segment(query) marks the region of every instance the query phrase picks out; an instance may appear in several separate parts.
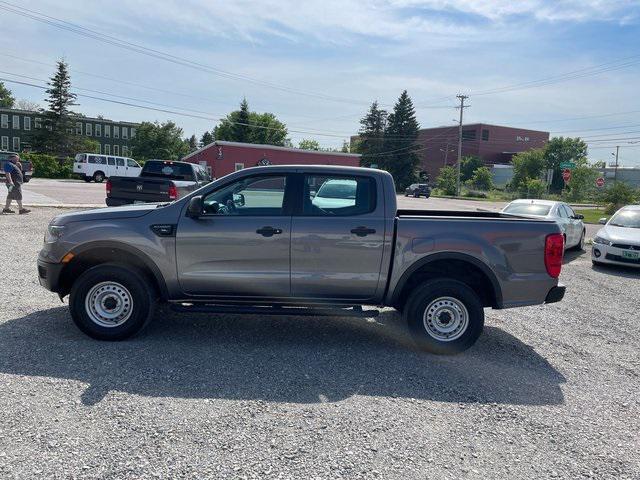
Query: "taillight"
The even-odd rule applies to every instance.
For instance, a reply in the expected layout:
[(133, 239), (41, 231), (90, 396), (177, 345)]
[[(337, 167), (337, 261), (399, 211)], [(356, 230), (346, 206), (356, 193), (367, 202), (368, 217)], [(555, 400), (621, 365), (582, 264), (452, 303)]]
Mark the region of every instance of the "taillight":
[(553, 278), (558, 278), (561, 272), (564, 250), (564, 238), (562, 234), (557, 233), (555, 234), (551, 234), (546, 237), (545, 243), (544, 260), (546, 269), (549, 275)]
[(178, 193), (177, 188), (174, 183), (170, 183), (168, 190), (168, 195), (170, 200), (176, 200), (178, 197)]
[(107, 179), (106, 186), (106, 195), (109, 196), (111, 195), (111, 191), (112, 187), (111, 180), (109, 179)]

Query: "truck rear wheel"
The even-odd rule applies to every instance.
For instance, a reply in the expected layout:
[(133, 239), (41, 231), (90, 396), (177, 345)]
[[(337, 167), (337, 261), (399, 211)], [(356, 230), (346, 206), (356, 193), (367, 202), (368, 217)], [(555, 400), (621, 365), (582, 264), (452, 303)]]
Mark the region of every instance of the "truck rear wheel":
[(136, 334), (149, 322), (153, 315), (154, 305), (154, 289), (144, 277), (138, 271), (116, 264), (102, 264), (89, 269), (79, 276), (74, 283), (70, 293), (69, 304), (71, 315), (78, 328), (86, 334), (96, 339), (103, 340), (123, 340)]
[(476, 341), (482, 332), (484, 324), (484, 310), (479, 297), (472, 289), (462, 282), (451, 279), (439, 279), (425, 282), (416, 288), (409, 297), (405, 306), (403, 313), (414, 340), (421, 349), (437, 354), (454, 354), (459, 353), (471, 347)]

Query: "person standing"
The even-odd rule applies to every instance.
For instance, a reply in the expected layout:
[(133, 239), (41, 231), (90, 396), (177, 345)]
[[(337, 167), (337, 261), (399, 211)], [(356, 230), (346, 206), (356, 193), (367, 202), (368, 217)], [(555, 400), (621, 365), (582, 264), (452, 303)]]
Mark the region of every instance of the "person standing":
[(2, 211), (3, 214), (8, 213), (16, 213), (10, 209), (12, 200), (16, 200), (19, 210), (18, 214), (26, 214), (30, 212), (30, 210), (23, 207), (22, 200), (22, 186), (24, 178), (20, 161), (19, 154), (11, 154), (4, 166), (5, 174), (5, 179), (8, 192), (6, 200), (5, 207)]

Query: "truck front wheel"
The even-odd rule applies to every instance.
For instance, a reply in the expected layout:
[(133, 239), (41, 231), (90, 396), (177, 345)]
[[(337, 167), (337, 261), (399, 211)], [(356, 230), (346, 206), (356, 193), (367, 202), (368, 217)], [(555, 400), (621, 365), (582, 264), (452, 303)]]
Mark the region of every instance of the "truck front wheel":
[(70, 293), (69, 304), (71, 315), (76, 326), (87, 335), (100, 340), (120, 340), (125, 339), (139, 332), (148, 322), (152, 318), (154, 303), (153, 287), (138, 271), (116, 264), (103, 264), (91, 268), (80, 275), (73, 285)]
[(482, 332), (484, 324), (484, 312), (481, 301), (476, 293), (464, 283), (451, 279), (429, 280), (420, 285), (412, 292), (407, 301), (403, 313), (414, 340), (421, 349), (437, 354), (454, 354), (459, 353), (471, 347), (476, 341)]

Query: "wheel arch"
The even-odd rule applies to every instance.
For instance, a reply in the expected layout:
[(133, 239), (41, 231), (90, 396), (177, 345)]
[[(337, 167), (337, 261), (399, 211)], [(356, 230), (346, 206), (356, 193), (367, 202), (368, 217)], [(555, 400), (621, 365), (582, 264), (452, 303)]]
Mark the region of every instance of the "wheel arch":
[(150, 257), (135, 247), (117, 242), (97, 241), (82, 245), (72, 250), (74, 257), (61, 271), (58, 292), (61, 298), (70, 292), (74, 279), (88, 269), (99, 264), (110, 263), (121, 264), (138, 269), (153, 285), (162, 300), (167, 300), (169, 296), (165, 280), (160, 270)]
[(394, 289), (388, 303), (395, 307), (403, 305), (406, 299), (414, 287), (426, 280), (438, 278), (450, 278), (458, 280), (472, 288), (480, 297), (484, 306), (496, 308), (501, 308), (503, 302), (502, 295), (502, 290), (496, 276), (489, 266), (480, 260), (470, 255), (457, 252), (441, 252), (426, 256), (416, 262), (404, 272)]

